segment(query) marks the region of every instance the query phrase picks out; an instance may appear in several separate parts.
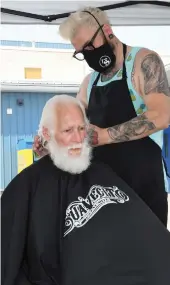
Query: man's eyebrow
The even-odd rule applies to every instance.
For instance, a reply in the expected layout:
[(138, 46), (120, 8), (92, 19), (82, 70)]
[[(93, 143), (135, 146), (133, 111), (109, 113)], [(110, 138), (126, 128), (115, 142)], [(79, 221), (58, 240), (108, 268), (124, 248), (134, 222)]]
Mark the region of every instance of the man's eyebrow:
[(63, 129), (69, 129), (74, 127), (70, 125), (69, 125), (65, 126), (63, 126)]

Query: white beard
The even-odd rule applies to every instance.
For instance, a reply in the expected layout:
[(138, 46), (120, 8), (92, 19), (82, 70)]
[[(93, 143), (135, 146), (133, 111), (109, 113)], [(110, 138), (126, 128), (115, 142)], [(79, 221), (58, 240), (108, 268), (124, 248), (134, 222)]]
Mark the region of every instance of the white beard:
[[(90, 166), (92, 153), (92, 149), (89, 145), (86, 140), (81, 144), (75, 144), (68, 147), (60, 147), (54, 139), (49, 142), (48, 143), (47, 148), (49, 152), (51, 158), (55, 166), (56, 166), (62, 170), (73, 174), (79, 174), (84, 171)], [(68, 152), (70, 148), (81, 148), (81, 152), (80, 155), (70, 155)]]

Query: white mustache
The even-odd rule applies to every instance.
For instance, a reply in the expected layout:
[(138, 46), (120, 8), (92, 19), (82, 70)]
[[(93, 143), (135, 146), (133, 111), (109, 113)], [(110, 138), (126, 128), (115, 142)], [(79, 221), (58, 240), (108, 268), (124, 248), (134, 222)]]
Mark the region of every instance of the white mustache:
[(76, 149), (79, 148), (81, 149), (82, 148), (82, 144), (75, 144), (68, 147), (68, 150), (72, 149)]
[[(48, 147), (49, 152), (54, 164), (55, 165), (62, 170), (67, 172), (76, 174), (80, 173), (88, 168), (91, 162), (91, 148), (86, 140), (84, 142), (80, 143), (74, 143), (66, 147), (60, 147), (54, 139), (53, 141), (49, 142)], [(75, 156), (69, 155), (69, 153), (68, 149), (72, 149), (72, 151), (74, 147), (75, 150), (77, 148), (81, 149), (81, 153), (79, 156)]]

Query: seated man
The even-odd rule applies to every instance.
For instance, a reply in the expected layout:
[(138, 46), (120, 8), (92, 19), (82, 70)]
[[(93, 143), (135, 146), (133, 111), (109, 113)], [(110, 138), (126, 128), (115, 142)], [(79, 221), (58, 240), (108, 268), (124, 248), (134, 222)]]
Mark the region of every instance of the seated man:
[(126, 185), (108, 166), (93, 161), (86, 134), (88, 124), (83, 107), (76, 99), (66, 95), (52, 97), (45, 105), (40, 123), (39, 134), (49, 154), (43, 157), (37, 162), (24, 170), (12, 180), (3, 193), (2, 200), (2, 285), (25, 285), (29, 284), (46, 285), (135, 285), (170, 285), (170, 233), (131, 188)]

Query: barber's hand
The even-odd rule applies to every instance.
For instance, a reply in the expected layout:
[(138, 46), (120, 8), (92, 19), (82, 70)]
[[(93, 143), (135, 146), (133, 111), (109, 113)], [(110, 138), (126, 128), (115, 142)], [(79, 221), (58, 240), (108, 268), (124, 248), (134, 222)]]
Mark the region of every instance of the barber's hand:
[(41, 143), (40, 138), (39, 136), (35, 136), (34, 138), (33, 151), (40, 157), (42, 157), (48, 154), (47, 150), (43, 148), (42, 144)]
[(87, 134), (88, 140), (90, 145), (94, 147), (104, 145), (109, 143), (109, 137), (107, 131), (107, 129), (103, 129), (91, 124), (90, 123), (89, 129), (88, 127)]

